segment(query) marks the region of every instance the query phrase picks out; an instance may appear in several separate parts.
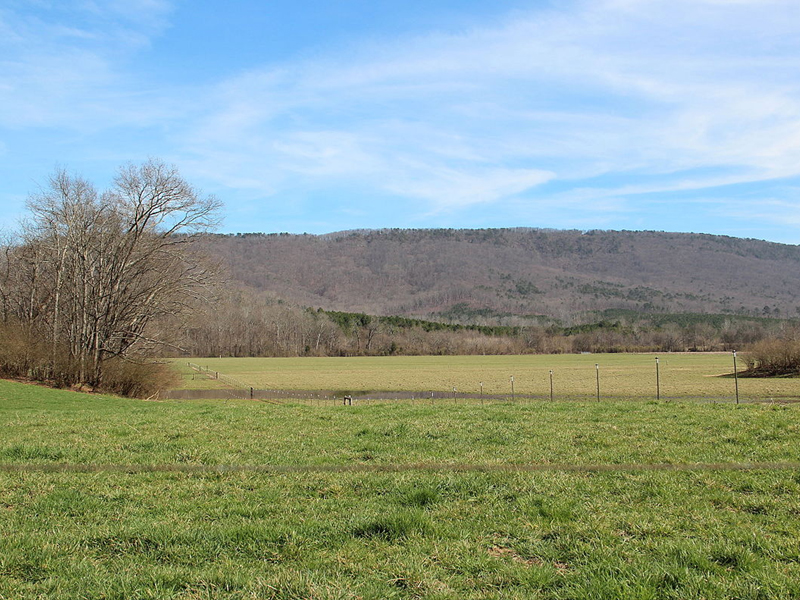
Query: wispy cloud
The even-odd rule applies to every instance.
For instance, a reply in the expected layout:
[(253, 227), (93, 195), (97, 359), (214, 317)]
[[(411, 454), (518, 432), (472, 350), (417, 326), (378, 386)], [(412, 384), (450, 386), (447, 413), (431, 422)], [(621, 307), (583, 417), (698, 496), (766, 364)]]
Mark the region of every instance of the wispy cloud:
[[(733, 213), (742, 221), (752, 221), (794, 227), (800, 226), (800, 203), (776, 198), (760, 198), (757, 203), (742, 201), (729, 202), (719, 210), (719, 215)], [(795, 189), (793, 194), (796, 198), (800, 193), (800, 189)]]
[[(355, 198), (392, 198), (391, 208), (418, 219), (434, 215), (456, 215), (482, 207), (502, 208), (509, 219), (548, 214), (552, 223), (581, 219), (623, 227), (634, 213), (646, 221), (647, 202), (659, 195), (680, 194), (684, 202), (693, 191), (701, 204), (712, 190), (800, 177), (800, 4), (794, 0), (572, 0), (520, 11), (455, 32), (438, 31), (355, 40), (346, 48), (323, 47), (298, 59), (271, 59), (221, 80), (198, 81), (191, 87), (153, 83), (133, 59), (147, 55), (153, 40), (167, 34), (176, 8), (164, 0), (74, 0), (39, 12), (0, 8), (0, 126), (10, 130), (36, 127), (95, 133), (153, 131), (150, 153), (164, 156), (233, 201), (276, 207), (295, 197), (331, 193), (355, 213), (365, 212)], [(767, 221), (771, 211), (796, 212), (799, 202), (783, 188), (765, 191), (766, 208), (733, 218)], [(323, 208), (310, 209), (316, 220)]]
[[(527, 192), (550, 180), (577, 180), (606, 173), (628, 173), (632, 182), (610, 192), (621, 197), (646, 191), (685, 189), (800, 175), (800, 95), (794, 69), (800, 53), (800, 9), (795, 2), (640, 1), (579, 2), (568, 9), (515, 14), (504, 26), (468, 31), (459, 35), (438, 34), (352, 48), (340, 54), (245, 74), (221, 84), (204, 126), (189, 131), (188, 143), (205, 148), (211, 164), (215, 152), (259, 149), (263, 158), (256, 167), (262, 172), (275, 171), (268, 188), (275, 191), (277, 179), (292, 185), (291, 172), (312, 178), (355, 177), (389, 193), (427, 198), (435, 210), (498, 200)], [(725, 178), (697, 175), (697, 169), (724, 168), (739, 170)]]
[(125, 67), (127, 61), (165, 29), (170, 8), (169, 4), (160, 0), (141, 0), (102, 2), (73, 0), (56, 3), (41, 3), (40, 10), (14, 11), (15, 2), (11, 2), (11, 10), (0, 10), (0, 50), (4, 55), (0, 67), (0, 126), (17, 130), (27, 127), (54, 127), (86, 131), (142, 124), (175, 116), (174, 106), (166, 94), (143, 91)]

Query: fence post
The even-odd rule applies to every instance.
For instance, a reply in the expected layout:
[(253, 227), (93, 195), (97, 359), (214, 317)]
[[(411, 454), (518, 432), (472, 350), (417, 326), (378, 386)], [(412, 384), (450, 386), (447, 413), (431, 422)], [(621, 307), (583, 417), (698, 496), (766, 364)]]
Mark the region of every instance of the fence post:
[(553, 369), (549, 370), (550, 393), (550, 401), (552, 402), (554, 398), (553, 379)]
[(738, 381), (737, 358), (737, 354), (736, 350), (733, 350), (733, 362), (734, 370), (735, 386), (735, 390), (736, 404), (739, 405), (739, 392)]
[(656, 375), (657, 397), (657, 401), (660, 401), (660, 384), (659, 363), (659, 358), (655, 356), (656, 370)]
[(596, 398), (599, 403), (600, 400), (600, 385), (599, 368), (599, 364), (597, 363), (595, 364), (596, 370)]

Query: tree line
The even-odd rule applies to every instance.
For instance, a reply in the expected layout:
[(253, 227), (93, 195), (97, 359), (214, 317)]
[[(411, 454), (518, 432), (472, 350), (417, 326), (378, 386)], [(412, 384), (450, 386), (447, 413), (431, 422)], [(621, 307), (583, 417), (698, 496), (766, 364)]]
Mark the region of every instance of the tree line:
[(726, 351), (746, 348), (761, 341), (795, 335), (798, 329), (793, 321), (712, 315), (638, 315), (633, 312), (569, 326), (553, 322), (514, 326), (466, 325), (395, 316), (383, 316), (291, 306), (266, 294), (243, 288), (232, 288), (220, 294), (214, 306), (196, 314), (181, 343), (186, 356), (364, 356), (415, 355), (521, 354), (530, 353)]

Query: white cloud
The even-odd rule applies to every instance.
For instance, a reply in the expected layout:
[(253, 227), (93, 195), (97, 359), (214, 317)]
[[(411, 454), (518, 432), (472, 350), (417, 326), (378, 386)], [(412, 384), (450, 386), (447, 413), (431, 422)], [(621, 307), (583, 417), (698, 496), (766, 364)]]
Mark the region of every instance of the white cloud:
[(158, 0), (73, 1), (69, 6), (89, 16), (89, 26), (41, 18), (22, 18), (0, 9), (0, 102), (0, 126), (62, 128), (81, 132), (157, 126), (167, 132), (155, 149), (213, 186), (247, 189), (247, 197), (287, 197), (299, 190), (352, 189), (426, 202), (428, 213), (443, 213), (481, 204), (507, 202), (531, 212), (544, 203), (536, 192), (545, 183), (557, 185), (558, 210), (574, 212), (587, 206), (593, 215), (625, 213), (642, 195), (696, 190), (800, 176), (800, 4), (794, 0), (577, 0), (555, 3), (553, 8), (511, 13), (505, 21), (452, 34), (438, 33), (354, 42), (346, 49), (239, 73), (223, 81), (197, 83), (194, 89), (149, 88), (128, 72), (121, 57), (132, 56), (168, 30), (172, 4)]
[[(393, 176), (387, 172), (386, 189), (400, 196), (421, 198), (430, 201), (433, 213), (453, 210), (476, 204), (486, 203), (517, 195), (552, 179), (555, 175), (549, 172), (530, 169), (473, 168), (460, 170), (448, 168), (431, 169), (427, 164), (402, 165), (399, 174)], [(414, 173), (418, 173), (419, 177), (414, 177)]]
[[(761, 198), (756, 201), (729, 201), (718, 211), (718, 215), (733, 214), (742, 221), (760, 222), (793, 227), (800, 226), (800, 203), (777, 198)], [(795, 196), (800, 193), (800, 189), (793, 190)]]
[[(171, 5), (159, 0), (96, 2), (75, 0), (56, 4), (44, 4), (39, 11), (0, 11), (0, 51), (5, 56), (0, 62), (0, 124), (13, 130), (28, 127), (57, 127), (84, 132), (107, 128), (156, 122), (179, 114), (168, 94), (142, 91), (123, 66), (128, 58), (149, 44), (150, 39), (164, 30)], [(76, 19), (74, 15), (84, 15), (86, 19)]]
[[(757, 2), (608, 0), (575, 4), (572, 11), (533, 12), (515, 17), (499, 28), (476, 29), (459, 35), (434, 35), (352, 48), (338, 55), (245, 74), (223, 84), (204, 126), (194, 130), (188, 140), (208, 148), (264, 152), (263, 168), (281, 170), (270, 179), (270, 189), (290, 171), (321, 179), (354, 177), (386, 192), (428, 199), (435, 209), (503, 199), (556, 178), (562, 181), (606, 173), (673, 174), (672, 179), (628, 186), (613, 193), (636, 193), (640, 187), (665, 191), (800, 175), (800, 86), (795, 71), (800, 54), (800, 5), (786, 1)], [(718, 174), (703, 175), (699, 170), (739, 169), (739, 173), (720, 178)]]

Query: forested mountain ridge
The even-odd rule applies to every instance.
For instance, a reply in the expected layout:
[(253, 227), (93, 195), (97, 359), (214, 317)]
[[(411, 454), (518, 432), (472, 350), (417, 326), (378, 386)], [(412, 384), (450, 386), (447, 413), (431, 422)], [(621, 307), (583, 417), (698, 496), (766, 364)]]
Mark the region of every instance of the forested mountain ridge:
[(396, 315), (475, 323), (520, 322), (519, 317), (538, 315), (567, 321), (578, 312), (623, 309), (652, 313), (667, 312), (722, 313), (796, 318), (800, 313), (800, 246), (705, 234), (617, 231), (564, 231), (540, 229), (483, 229), (477, 230), (423, 229), (355, 231), (323, 235), (257, 234), (213, 235), (205, 239), (206, 250), (221, 261), (229, 279), (297, 305), (380, 315)]

